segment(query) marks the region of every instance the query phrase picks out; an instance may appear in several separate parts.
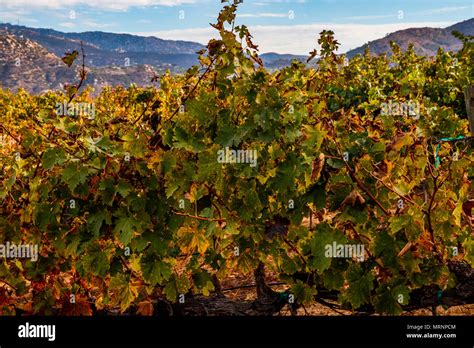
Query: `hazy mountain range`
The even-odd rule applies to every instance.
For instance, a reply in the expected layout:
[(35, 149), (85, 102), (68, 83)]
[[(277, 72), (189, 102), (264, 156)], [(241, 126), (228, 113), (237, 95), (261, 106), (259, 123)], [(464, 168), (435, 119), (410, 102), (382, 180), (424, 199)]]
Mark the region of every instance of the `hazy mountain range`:
[(197, 62), (197, 56), (196, 52), (205, 47), (201, 44), (193, 42), (164, 40), (153, 37), (144, 37), (126, 34), (119, 34), (100, 32), (65, 33), (49, 29), (39, 29), (3, 23), (0, 27), (0, 35), (6, 32), (21, 38), (26, 38), (36, 42), (59, 57), (63, 56), (66, 51), (79, 50), (81, 40), (87, 56), (86, 65), (96, 67), (101, 67), (115, 65), (124, 67), (127, 57), (130, 65), (142, 65), (147, 64), (159, 67), (175, 66), (177, 68), (188, 68)]
[[(100, 32), (65, 33), (50, 29), (31, 28), (8, 24), (0, 24), (0, 86), (14, 90), (20, 87), (36, 94), (46, 90), (61, 88), (62, 84), (73, 83), (79, 67), (68, 68), (60, 59), (66, 51), (80, 50), (80, 44), (82, 40), (86, 58), (86, 66), (90, 71), (86, 83), (100, 87), (107, 84), (129, 84), (148, 85), (154, 74), (170, 70), (174, 73), (179, 73), (197, 63), (197, 52), (205, 47), (196, 42), (165, 40), (153, 37), (145, 37), (126, 34), (119, 34)], [(348, 52), (347, 56), (351, 58), (369, 48), (373, 54), (390, 53), (390, 41), (395, 41), (405, 50), (409, 43), (414, 43), (416, 53), (427, 56), (433, 56), (440, 47), (446, 50), (458, 51), (461, 47), (461, 42), (451, 34), (455, 30), (467, 35), (474, 35), (474, 18), (446, 28), (421, 28), (401, 30)], [(295, 59), (305, 62), (306, 56), (286, 54), (265, 53), (261, 55), (266, 67), (271, 70), (278, 69), (288, 65)]]
[[(20, 87), (32, 93), (39, 93), (49, 90), (62, 89), (65, 84), (77, 83), (78, 79), (79, 66), (75, 65), (70, 68), (56, 55), (34, 41), (8, 34), (0, 33), (0, 86), (15, 91)], [(128, 66), (105, 66), (99, 67), (87, 66), (88, 73), (86, 84), (92, 85), (98, 90), (103, 86), (121, 84), (127, 86), (132, 83), (139, 85), (149, 85), (152, 77), (167, 67), (155, 67), (145, 64), (137, 64)]]

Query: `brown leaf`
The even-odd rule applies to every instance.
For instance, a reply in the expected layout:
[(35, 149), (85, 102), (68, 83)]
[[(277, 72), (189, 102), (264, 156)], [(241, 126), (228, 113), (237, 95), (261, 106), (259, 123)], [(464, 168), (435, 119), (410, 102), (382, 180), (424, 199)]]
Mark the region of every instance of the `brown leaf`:
[(320, 177), (321, 172), (324, 166), (325, 158), (325, 157), (324, 153), (321, 153), (317, 159), (313, 160), (312, 167), (311, 182), (313, 183), (318, 181)]
[(431, 240), (431, 236), (429, 232), (426, 229), (421, 235), (418, 240), (417, 245), (421, 246), (425, 250), (430, 252), (433, 251), (434, 244), (433, 243)]
[(409, 241), (402, 249), (398, 254), (398, 257), (402, 257), (403, 256), (411, 249), (413, 245), (411, 241)]
[(78, 294), (75, 297), (75, 303), (71, 303), (70, 297), (67, 293), (63, 299), (62, 307), (59, 315), (70, 316), (92, 316), (92, 310), (89, 303), (88, 303), (86, 298), (82, 295)]
[(253, 43), (251, 39), (253, 37), (250, 34), (246, 36), (246, 42), (248, 47), (255, 50), (258, 50), (258, 46)]
[(3, 287), (1, 287), (0, 290), (0, 306), (2, 306), (9, 302), (8, 301), (8, 300), (10, 297), (7, 292), (7, 290)]
[(317, 51), (316, 49), (312, 51), (311, 51), (307, 60), (307, 64), (308, 63), (317, 56)]
[(254, 61), (261, 66), (265, 65), (264, 64), (261, 58), (257, 55), (251, 55), (252, 60)]
[(267, 239), (271, 240), (277, 236), (279, 235), (282, 236), (286, 236), (288, 232), (288, 226), (290, 225), (290, 221), (286, 218), (278, 216), (275, 216), (272, 222), (267, 221), (266, 224), (265, 230), (265, 234)]
[(366, 201), (365, 200), (361, 194), (356, 190), (353, 190), (344, 200), (341, 204), (341, 208), (342, 207), (346, 205), (350, 205), (354, 207), (354, 206), (359, 205), (364, 205)]
[(154, 309), (153, 305), (150, 301), (146, 300), (147, 301), (141, 301), (138, 305), (138, 309), (136, 314), (139, 315), (148, 316), (152, 316), (154, 311)]
[(223, 42), (220, 40), (214, 40), (214, 39), (209, 41), (208, 46), (209, 56), (213, 56), (217, 54), (222, 46)]
[(75, 50), (69, 53), (66, 53), (64, 57), (61, 58), (64, 63), (69, 66), (70, 68), (74, 61), (77, 57), (79, 53), (77, 50)]

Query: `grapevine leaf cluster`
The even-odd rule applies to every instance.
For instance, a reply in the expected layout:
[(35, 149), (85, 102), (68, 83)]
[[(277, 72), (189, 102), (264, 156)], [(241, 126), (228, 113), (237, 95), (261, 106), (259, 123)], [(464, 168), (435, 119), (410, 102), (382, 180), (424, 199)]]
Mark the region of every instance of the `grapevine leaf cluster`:
[[(405, 53), (393, 43), (391, 55), (372, 56), (369, 51), (345, 63), (344, 56), (336, 54), (339, 45), (331, 31), (323, 31), (318, 42), (322, 50), (310, 53), (318, 62), (313, 67), (297, 61), (275, 73), (265, 70), (247, 26), (235, 26), (237, 4), (224, 6), (214, 27), (219, 33), (200, 54), (199, 64), (182, 75), (163, 74), (158, 88), (106, 87), (95, 97), (89, 87), (74, 97), (73, 103), (95, 104), (95, 115), (57, 115), (55, 108), (71, 97), (59, 91), (36, 96), (0, 90), (0, 243), (39, 244), (39, 261), (0, 259), (0, 313), (13, 314), (19, 311), (44, 314), (89, 315), (93, 306), (96, 310), (138, 308), (138, 313), (152, 313), (152, 298), (176, 302), (181, 294), (209, 294), (215, 291), (215, 279), (224, 279), (233, 272), (252, 273), (261, 262), (283, 280), (298, 303), (312, 303), (320, 291), (336, 291), (339, 302), (352, 311), (370, 305), (379, 313), (400, 314), (415, 289), (434, 283), (447, 290), (457, 283), (445, 263), (454, 257), (474, 265), (474, 238), (462, 207), (473, 192), (474, 156), (469, 142), (441, 143), (439, 150), (440, 164), (435, 166), (436, 138), (469, 136), (462, 91), (473, 82), (474, 63), (472, 38), (462, 37), (465, 47), (457, 53), (440, 51), (433, 59), (417, 56), (411, 46)], [(256, 165), (218, 162), (218, 151), (225, 149), (257, 152)], [(327, 245), (363, 245), (363, 259), (326, 257)], [(417, 104), (417, 115), (382, 113), (385, 104)], [(76, 295), (76, 306), (69, 304), (69, 295)], [(64, 62), (72, 64), (75, 52)]]

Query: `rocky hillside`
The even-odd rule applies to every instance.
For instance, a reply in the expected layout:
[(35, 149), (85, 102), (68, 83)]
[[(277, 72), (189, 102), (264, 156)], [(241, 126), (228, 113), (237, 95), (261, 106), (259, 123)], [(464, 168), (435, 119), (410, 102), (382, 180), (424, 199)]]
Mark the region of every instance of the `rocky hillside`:
[(4, 23), (0, 27), (0, 35), (4, 32), (33, 40), (58, 56), (62, 56), (66, 52), (74, 49), (78, 50), (82, 40), (87, 57), (87, 66), (100, 67), (115, 65), (123, 67), (126, 59), (130, 60), (130, 65), (142, 65), (146, 64), (158, 67), (168, 66), (175, 72), (188, 68), (197, 62), (197, 52), (205, 46), (195, 42), (164, 40), (154, 37), (144, 37), (126, 34), (120, 34), (100, 32), (66, 33), (50, 29), (32, 28)]
[(7, 88), (15, 90), (19, 88), (23, 88), (34, 93), (38, 93), (48, 89), (53, 89), (58, 88), (61, 82), (70, 81), (74, 79), (76, 74), (74, 70), (69, 68), (62, 62), (60, 58), (53, 54), (37, 43), (29, 39), (24, 39), (11, 35), (0, 35), (0, 83), (3, 88)]
[(437, 51), (440, 47), (447, 51), (458, 51), (462, 46), (461, 41), (452, 35), (452, 31), (458, 31), (466, 35), (474, 35), (474, 18), (443, 29), (439, 28), (412, 28), (398, 31), (388, 35), (384, 38), (372, 41), (365, 45), (348, 52), (347, 56), (351, 58), (358, 54), (363, 54), (367, 46), (372, 54), (376, 55), (391, 52), (390, 41), (396, 42), (405, 51), (409, 44), (413, 43), (416, 54), (427, 56), (432, 56), (436, 55)]
[[(79, 69), (76, 64), (70, 68), (65, 65), (59, 57), (34, 41), (8, 34), (2, 34), (0, 38), (0, 87), (14, 91), (22, 88), (33, 93), (40, 93), (49, 90), (61, 89), (63, 85), (77, 82)], [(88, 68), (88, 76), (86, 83), (99, 88), (106, 85), (115, 85), (119, 84), (127, 86), (133, 83), (140, 85), (149, 85), (152, 77), (161, 71), (148, 65), (133, 65), (126, 67), (114, 67)]]

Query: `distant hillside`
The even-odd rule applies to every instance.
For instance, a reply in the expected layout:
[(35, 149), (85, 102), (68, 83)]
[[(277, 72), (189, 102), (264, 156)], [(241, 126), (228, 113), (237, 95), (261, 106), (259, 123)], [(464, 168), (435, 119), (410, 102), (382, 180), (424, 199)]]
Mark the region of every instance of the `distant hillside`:
[[(0, 39), (0, 87), (14, 91), (22, 88), (32, 93), (40, 93), (50, 90), (62, 89), (62, 85), (78, 82), (78, 69), (77, 64), (70, 68), (65, 65), (60, 58), (36, 42), (25, 38), (21, 38), (8, 34), (1, 34)], [(127, 67), (112, 67), (88, 68), (89, 73), (86, 83), (99, 88), (106, 85), (122, 85), (127, 86), (133, 83), (140, 85), (149, 85), (152, 77), (160, 71), (148, 65), (136, 65)]]
[(282, 54), (275, 53), (271, 52), (272, 53), (265, 53), (261, 55), (263, 61), (266, 68), (270, 70), (277, 70), (285, 67), (291, 64), (292, 61), (295, 60), (306, 62), (307, 56), (300, 55)]
[[(178, 72), (188, 68), (198, 63), (196, 52), (204, 48), (201, 44), (194, 42), (165, 40), (154, 37), (145, 37), (133, 35), (100, 32), (66, 33), (50, 29), (34, 28), (9, 24), (0, 24), (0, 30), (5, 30), (9, 33), (36, 41), (51, 52), (61, 57), (65, 52), (74, 49), (78, 50), (82, 40), (87, 56), (88, 65), (96, 67), (113, 66), (123, 66), (126, 58), (130, 59), (131, 65), (139, 65), (146, 64), (158, 67), (168, 67), (174, 72)], [(307, 57), (288, 54), (266, 53), (261, 56), (266, 67), (270, 69), (278, 69), (288, 65), (295, 59), (304, 61)]]
[(111, 66), (124, 66), (127, 57), (131, 65), (142, 65), (146, 64), (158, 67), (168, 67), (175, 72), (181, 71), (188, 68), (197, 63), (197, 51), (205, 47), (201, 44), (193, 42), (165, 40), (153, 37), (144, 37), (126, 34), (120, 34), (100, 32), (65, 33), (50, 29), (32, 28), (8, 24), (0, 24), (0, 30), (4, 32), (35, 41), (57, 56), (61, 56), (66, 52), (74, 49), (78, 50), (82, 40), (87, 57), (88, 66), (98, 67)]
[(377, 55), (391, 52), (390, 43), (392, 41), (397, 43), (403, 50), (407, 49), (409, 44), (413, 43), (416, 54), (427, 56), (435, 56), (440, 47), (447, 51), (458, 51), (462, 46), (461, 41), (454, 37), (451, 32), (455, 30), (467, 35), (474, 35), (474, 18), (443, 29), (437, 28), (413, 28), (397, 31), (381, 39), (376, 40), (353, 50), (347, 52), (347, 57), (352, 58), (358, 54), (363, 54), (366, 48), (369, 47), (371, 53)]
[(48, 89), (57, 89), (62, 81), (73, 81), (76, 74), (74, 70), (70, 69), (55, 55), (34, 41), (27, 39), (19, 39), (12, 35), (0, 35), (0, 85), (4, 88), (16, 90), (20, 87), (34, 93), (38, 93)]
[(94, 45), (103, 50), (113, 51), (138, 52), (147, 52), (165, 55), (174, 54), (193, 54), (205, 47), (197, 42), (164, 40), (156, 37), (146, 37), (127, 34), (120, 34), (101, 32), (84, 32), (82, 33), (66, 33), (64, 37), (71, 39), (84, 41)]
[(473, 36), (474, 34), (474, 18), (467, 20), (453, 25), (447, 28), (446, 29), (450, 31), (456, 30), (466, 35), (470, 35)]

